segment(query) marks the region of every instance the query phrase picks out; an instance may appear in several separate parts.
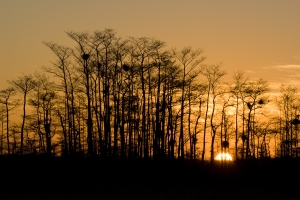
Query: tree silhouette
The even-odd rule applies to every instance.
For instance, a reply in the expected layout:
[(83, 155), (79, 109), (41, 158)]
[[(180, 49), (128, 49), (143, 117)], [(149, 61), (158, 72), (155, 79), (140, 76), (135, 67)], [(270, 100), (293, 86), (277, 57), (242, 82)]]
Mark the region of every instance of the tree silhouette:
[(250, 144), (254, 145), (253, 144), (253, 135), (255, 116), (255, 111), (263, 106), (266, 102), (266, 101), (265, 97), (263, 97), (270, 89), (268, 84), (265, 80), (261, 79), (259, 79), (253, 82), (249, 82), (245, 88), (244, 93), (245, 91), (245, 96), (243, 100), (248, 109), (247, 127), (246, 146), (246, 159), (247, 159), (251, 158), (250, 151), (252, 149), (253, 152), (253, 147), (250, 149)]
[[(10, 147), (9, 130), (9, 112), (13, 109), (18, 106), (18, 102), (17, 100), (13, 101), (11, 101), (11, 97), (15, 95), (16, 93), (16, 92), (15, 88), (11, 87), (7, 87), (9, 88), (0, 91), (0, 103), (5, 105), (6, 121), (6, 132), (7, 148), (7, 152), (9, 156), (10, 154)], [(3, 146), (0, 147), (3, 148)], [(2, 120), (4, 120), (3, 118)]]
[(197, 58), (203, 53), (201, 49), (194, 50), (193, 51), (191, 47), (186, 47), (182, 49), (182, 50), (178, 52), (174, 49), (173, 52), (174, 55), (182, 67), (183, 68), (181, 84), (181, 98), (180, 113), (181, 111), (180, 118), (180, 131), (179, 140), (178, 157), (184, 159), (184, 121), (183, 123), (184, 117), (185, 106), (186, 96), (186, 92), (185, 88), (188, 81), (187, 79), (188, 77), (193, 71), (205, 58), (204, 56)]
[(22, 156), (23, 152), (24, 134), (25, 123), (26, 119), (26, 113), (27, 95), (31, 92), (32, 92), (34, 88), (35, 88), (37, 83), (32, 75), (24, 75), (15, 80), (10, 81), (11, 84), (19, 91), (23, 94), (23, 113), (21, 131), (21, 136), (20, 134), (21, 140), (20, 153)]
[[(221, 70), (219, 65), (212, 65), (210, 66), (205, 66), (202, 72), (201, 72), (204, 77), (206, 78), (208, 87), (207, 90), (206, 108), (204, 122), (203, 144), (202, 153), (202, 161), (204, 161), (206, 148), (205, 145), (206, 141), (207, 123), (208, 121), (209, 105), (212, 97), (213, 108), (213, 112), (214, 112), (215, 106), (215, 99), (217, 95), (217, 89), (220, 85), (220, 80), (226, 73), (227, 72)], [(211, 149), (211, 159), (213, 159), (213, 146), (214, 142), (215, 132), (213, 132), (212, 136)], [(214, 128), (215, 128), (212, 122), (213, 120), (213, 113), (210, 120), (212, 131), (215, 131)]]
[[(280, 117), (280, 127), (281, 142), (280, 147), (282, 156), (285, 157), (292, 157), (293, 155), (293, 151), (296, 147), (297, 146), (297, 142), (295, 143), (297, 136), (297, 131), (293, 132), (293, 119), (294, 121), (294, 125), (297, 125), (297, 117), (298, 103), (297, 90), (295, 87), (289, 86), (281, 85), (280, 90), (281, 94), (277, 99), (277, 104), (280, 110), (280, 114), (282, 114)], [(282, 133), (281, 131), (282, 129), (283, 131)]]
[[(10, 83), (23, 97), (23, 121), (19, 128), (17, 124), (14, 129), (11, 120), (11, 112), (6, 112), (6, 142), (8, 154), (18, 150), (23, 154), (35, 152), (51, 156), (55, 153), (61, 156), (69, 156), (125, 158), (135, 159), (139, 158), (159, 160), (164, 159), (200, 159), (204, 162), (209, 156), (212, 163), (215, 153), (220, 150), (232, 153), (233, 148), (229, 149), (229, 144), (234, 143), (235, 158), (259, 158), (268, 157), (268, 138), (274, 130), (273, 124), (267, 121), (271, 115), (267, 116), (263, 106), (269, 102), (267, 95), (269, 91), (268, 83), (262, 79), (252, 81), (244, 77), (244, 73), (239, 71), (235, 74), (230, 85), (222, 81), (227, 72), (219, 65), (204, 65), (203, 49), (185, 47), (179, 50), (169, 49), (165, 42), (154, 38), (142, 37), (134, 37), (120, 38), (112, 28), (90, 32), (80, 32), (70, 31), (66, 32), (68, 38), (74, 42), (74, 47), (67, 47), (51, 42), (43, 42), (56, 56), (50, 67), (42, 67), (47, 75), (24, 75)], [(284, 102), (280, 108), (285, 115), (281, 118), (279, 132), (283, 154), (288, 156), (297, 155), (297, 146), (295, 142), (298, 134), (296, 123), (297, 111), (296, 95), (289, 94), (281, 97), (280, 102)], [(14, 102), (7, 90), (0, 93), (3, 109), (7, 103), (9, 110), (13, 108)], [(38, 148), (33, 143), (33, 139), (39, 142)], [(260, 121), (263, 112), (266, 118)], [(25, 150), (25, 141), (28, 147), (30, 151)], [(269, 123), (270, 129), (263, 125)], [(55, 150), (58, 145), (62, 150)], [(25, 103), (29, 98), (29, 106)], [(241, 156), (238, 152), (241, 147)], [(206, 154), (210, 149), (210, 155)]]
[(39, 74), (35, 74), (37, 84), (35, 88), (35, 94), (33, 94), (34, 98), (29, 99), (29, 104), (35, 108), (36, 112), (36, 118), (32, 125), (34, 126), (39, 137), (40, 141), (40, 149), (44, 149), (44, 135), (46, 140), (46, 155), (51, 157), (52, 153), (52, 149), (51, 138), (55, 135), (51, 129), (53, 122), (53, 114), (55, 110), (56, 98), (57, 98), (56, 85), (52, 82), (50, 82), (48, 78), (43, 75)]
[[(61, 88), (64, 92), (63, 103), (64, 105), (62, 109), (64, 111), (58, 110), (57, 112), (58, 116), (59, 116), (62, 128), (63, 136), (63, 154), (67, 156), (72, 150), (72, 130), (74, 131), (70, 125), (76, 123), (70, 123), (72, 120), (71, 114), (74, 109), (73, 104), (74, 106), (73, 81), (72, 76), (73, 68), (70, 64), (70, 58), (72, 54), (72, 50), (70, 48), (62, 46), (52, 42), (43, 42), (56, 56), (58, 60), (53, 63), (53, 67), (44, 67), (45, 71), (52, 74), (63, 82)], [(71, 92), (72, 95), (70, 95), (70, 90)], [(69, 135), (69, 140), (67, 139)]]
[[(247, 78), (245, 78), (245, 73), (242, 71), (238, 71), (234, 74), (233, 79), (233, 86), (231, 86), (231, 91), (235, 97), (236, 99), (236, 103), (235, 122), (235, 158), (238, 159), (238, 147), (239, 129), (238, 117), (239, 115), (240, 103), (242, 100), (240, 101), (244, 94), (242, 92), (244, 91), (243, 87), (244, 88), (247, 81)], [(241, 135), (244, 135), (244, 116), (243, 118), (243, 122), (242, 126), (243, 130), (243, 134)], [(244, 108), (243, 109), (244, 111)]]

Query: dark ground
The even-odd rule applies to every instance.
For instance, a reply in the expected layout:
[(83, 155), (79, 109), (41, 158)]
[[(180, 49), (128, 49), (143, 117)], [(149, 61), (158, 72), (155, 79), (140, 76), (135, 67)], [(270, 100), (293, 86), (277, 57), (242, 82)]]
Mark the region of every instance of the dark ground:
[(89, 199), (166, 199), (276, 199), (300, 199), (300, 186), (299, 181), (300, 175), (300, 160), (291, 160), (287, 159), (250, 162), (216, 163), (213, 167), (206, 162), (203, 166), (200, 162), (162, 161), (158, 162), (141, 160), (123, 161), (119, 160), (87, 159), (73, 159), (25, 157), (18, 157), (12, 158), (0, 157), (0, 180), (1, 184), (0, 191), (0, 199)]

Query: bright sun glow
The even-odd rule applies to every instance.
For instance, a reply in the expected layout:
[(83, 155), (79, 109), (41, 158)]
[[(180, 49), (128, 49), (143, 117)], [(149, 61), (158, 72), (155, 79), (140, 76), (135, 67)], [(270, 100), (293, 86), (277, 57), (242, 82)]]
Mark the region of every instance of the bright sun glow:
[(222, 161), (220, 160), (232, 161), (232, 156), (227, 153), (220, 153), (215, 157), (215, 161), (216, 160)]

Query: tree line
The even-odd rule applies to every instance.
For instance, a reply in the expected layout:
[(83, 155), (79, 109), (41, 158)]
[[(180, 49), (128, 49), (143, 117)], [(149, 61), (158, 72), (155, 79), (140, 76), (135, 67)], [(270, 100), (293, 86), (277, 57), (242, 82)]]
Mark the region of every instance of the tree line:
[[(42, 66), (43, 73), (26, 74), (9, 81), (9, 87), (0, 91), (1, 144), (0, 149), (1, 155), (15, 155), (34, 154), (52, 156), (76, 156), (91, 157), (95, 156), (119, 158), (172, 159), (190, 159), (213, 160), (217, 152), (230, 152), (235, 159), (270, 158), (274, 147), (273, 157), (298, 157), (299, 98), (295, 87), (281, 85), (280, 94), (272, 98), (269, 93), (271, 89), (267, 81), (263, 79), (249, 80), (242, 71), (236, 71), (230, 82), (225, 82), (224, 78), (227, 74), (220, 64), (210, 65), (204, 64), (205, 58), (203, 50), (186, 47), (179, 50), (175, 48), (170, 49), (164, 42), (154, 38), (142, 37), (120, 38), (112, 28), (91, 33), (70, 31), (65, 33), (76, 44), (72, 48), (51, 42), (44, 42), (45, 46), (55, 54), (56, 60), (49, 66)], [(21, 112), (21, 122), (17, 122), (15, 114)]]

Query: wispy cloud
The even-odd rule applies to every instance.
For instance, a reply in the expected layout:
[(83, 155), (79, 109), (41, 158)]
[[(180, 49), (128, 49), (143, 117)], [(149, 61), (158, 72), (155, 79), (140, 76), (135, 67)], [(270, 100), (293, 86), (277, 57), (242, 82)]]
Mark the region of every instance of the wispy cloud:
[(273, 92), (277, 93), (280, 89), (280, 85), (290, 85), (296, 87), (300, 89), (300, 65), (298, 64), (289, 64), (273, 63), (273, 65), (265, 66), (262, 67), (260, 73), (262, 76), (266, 78), (269, 82)]
[(283, 77), (299, 77), (300, 75), (300, 65), (296, 64), (285, 64), (287, 65), (279, 64), (275, 64), (271, 66), (265, 66), (261, 68), (265, 71), (265, 72), (276, 76)]
[(298, 60), (300, 60), (300, 54), (296, 55), (295, 56), (294, 54), (293, 59)]
[(246, 73), (255, 73), (255, 71), (249, 70), (245, 70)]
[(269, 68), (278, 69), (300, 69), (300, 65), (288, 64), (290, 65), (277, 65), (269, 67)]
[(28, 67), (33, 68), (37, 68), (37, 66), (33, 65), (28, 65)]

